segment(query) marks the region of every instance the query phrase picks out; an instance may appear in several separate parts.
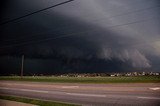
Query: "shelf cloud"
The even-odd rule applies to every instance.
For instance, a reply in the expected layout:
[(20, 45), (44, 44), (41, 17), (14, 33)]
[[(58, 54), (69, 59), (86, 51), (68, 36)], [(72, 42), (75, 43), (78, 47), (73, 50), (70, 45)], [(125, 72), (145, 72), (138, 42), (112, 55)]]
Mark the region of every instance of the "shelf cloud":
[[(133, 68), (148, 68), (150, 69), (156, 66), (155, 62), (160, 61), (160, 23), (159, 19), (160, 15), (160, 4), (159, 0), (136, 0), (132, 1), (126, 0), (74, 0), (74, 1), (40, 13), (34, 15), (20, 20), (19, 21), (2, 26), (0, 31), (1, 35), (1, 56), (7, 56), (5, 55), (14, 56), (19, 56), (24, 53), (28, 58), (39, 59), (44, 58), (55, 59), (59, 58), (58, 62), (64, 60), (71, 62), (70, 65), (72, 60), (77, 60), (76, 64), (81, 63), (82, 59), (84, 64), (87, 61), (92, 61), (96, 59), (96, 61), (100, 61), (105, 64), (112, 61), (116, 64), (122, 63)], [(7, 1), (5, 8), (3, 7), (1, 22), (4, 20), (11, 19), (24, 15), (36, 10), (50, 6), (57, 3), (63, 2), (65, 0), (57, 0), (52, 1), (48, 0), (35, 0), (32, 4), (31, 1), (19, 0), (13, 1)], [(84, 65), (77, 65), (77, 67), (87, 67)]]

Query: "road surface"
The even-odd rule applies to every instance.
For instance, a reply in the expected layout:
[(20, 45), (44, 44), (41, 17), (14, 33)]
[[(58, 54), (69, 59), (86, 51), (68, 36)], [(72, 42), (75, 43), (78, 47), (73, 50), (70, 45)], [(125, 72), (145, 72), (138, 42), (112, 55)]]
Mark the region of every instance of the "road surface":
[(86, 84), (66, 83), (54, 83), (34, 82), (26, 82), (6, 81), (0, 81), (0, 94), (14, 95), (19, 96), (41, 99), (46, 100), (50, 100), (63, 102), (72, 103), (78, 104), (86, 106), (119, 106), (123, 105), (140, 106), (160, 106), (160, 83), (139, 83), (119, 84)]

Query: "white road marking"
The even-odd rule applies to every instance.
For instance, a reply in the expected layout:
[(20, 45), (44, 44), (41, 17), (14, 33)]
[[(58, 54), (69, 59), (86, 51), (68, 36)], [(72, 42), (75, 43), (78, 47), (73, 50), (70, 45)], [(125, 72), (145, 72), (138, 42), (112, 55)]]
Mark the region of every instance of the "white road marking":
[(27, 92), (34, 92), (41, 93), (54, 94), (63, 94), (67, 92), (52, 91), (40, 90), (24, 89), (20, 89), (12, 88), (0, 87), (0, 89), (5, 90), (15, 90)]
[(95, 97), (106, 97), (106, 95), (102, 95), (94, 94), (86, 94), (74, 93), (65, 93), (68, 95), (78, 96), (82, 96)]
[[(12, 84), (4, 83), (6, 84), (4, 85), (14, 85)], [(3, 84), (2, 82), (1, 84)]]
[(79, 88), (79, 86), (62, 86), (62, 88)]
[[(107, 95), (95, 94), (91, 94), (77, 93), (70, 93), (57, 91), (53, 91), (39, 90), (25, 89), (14, 88), (0, 87), (1, 90), (13, 90), (17, 91), (32, 92), (42, 93), (51, 94), (56, 94), (69, 95), (76, 96), (91, 97), (103, 97), (103, 98), (107, 97)], [(136, 97), (139, 99), (155, 99), (158, 100), (156, 99), (160, 100), (160, 98), (158, 97)]]
[(138, 97), (136, 98), (143, 99), (160, 99), (160, 98), (156, 97)]
[(24, 91), (28, 92), (32, 92), (45, 93), (49, 93), (49, 91), (37, 90), (26, 89), (22, 89), (10, 88), (0, 87), (0, 89), (13, 90)]
[(25, 91), (32, 92), (45, 93), (50, 93), (48, 91), (36, 90), (24, 89), (18, 89), (21, 91)]
[(154, 87), (156, 88), (150, 88), (148, 89), (155, 90), (160, 90), (160, 88), (158, 87)]
[[(31, 85), (24, 84), (20, 84), (12, 83), (13, 84), (8, 83), (4, 83), (4, 85), (8, 85), (13, 86), (11, 85), (16, 85), (29, 86), (33, 86)], [(2, 84), (3, 84), (3, 83), (2, 82)]]
[(7, 90), (11, 88), (0, 87), (0, 89), (6, 89)]
[(106, 97), (106, 95), (90, 94), (86, 94), (74, 93), (61, 92), (55, 91), (50, 91), (38, 90), (24, 89), (8, 88), (4, 87), (0, 87), (0, 89), (9, 90), (15, 90), (27, 92), (32, 92), (43, 93), (56, 94), (64, 94), (76, 96), (83, 96), (96, 97)]

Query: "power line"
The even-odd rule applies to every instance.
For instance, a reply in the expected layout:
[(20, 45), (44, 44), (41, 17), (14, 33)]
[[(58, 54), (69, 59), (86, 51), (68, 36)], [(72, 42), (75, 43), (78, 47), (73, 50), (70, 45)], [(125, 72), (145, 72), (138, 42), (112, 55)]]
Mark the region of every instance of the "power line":
[[(159, 8), (160, 6), (160, 5), (155, 6), (150, 7), (146, 8), (140, 9), (134, 11), (130, 11), (125, 13), (115, 15), (108, 17), (104, 17), (100, 19), (96, 19), (92, 20), (92, 23), (97, 23), (101, 21), (108, 20), (106, 19), (111, 19), (117, 17), (123, 16), (136, 13), (143, 11), (150, 10), (150, 9)], [(66, 28), (71, 24), (69, 24), (65, 25), (66, 26), (59, 28), (54, 29), (56, 30), (61, 30), (62, 28)]]
[[(140, 11), (138, 12), (145, 10), (146, 8), (146, 10), (150, 9), (155, 8), (158, 6), (159, 6), (160, 6), (160, 5), (158, 5), (156, 6), (155, 6), (144, 8), (132, 11), (129, 11), (126, 13), (119, 14), (108, 17), (101, 18), (99, 19), (95, 19), (91, 21), (95, 21), (104, 20), (107, 18), (112, 18), (118, 16), (120, 16), (123, 15), (121, 16), (129, 14), (136, 12)], [(111, 10), (115, 10), (115, 8), (117, 9), (121, 9), (127, 6), (122, 6), (124, 7), (120, 6), (120, 7), (116, 7), (118, 8), (114, 7), (113, 9), (108, 9), (106, 10), (107, 12)], [(133, 7), (133, 4), (139, 4), (142, 2), (143, 4), (144, 2), (145, 1), (142, 1), (138, 2), (133, 2), (132, 5)], [(87, 18), (89, 17), (87, 16), (92, 17), (91, 15), (86, 15), (82, 17), (87, 17)], [(153, 2), (149, 0), (150, 1), (146, 1), (149, 2)], [(129, 10), (133, 10), (131, 9), (126, 9)], [(146, 3), (147, 2), (145, 2), (145, 3)], [(137, 5), (135, 5), (135, 6), (136, 6)], [(67, 24), (67, 26), (68, 26), (68, 25)]]
[[(145, 8), (132, 11), (127, 12), (125, 13), (119, 14), (112, 16), (99, 19), (93, 20), (92, 19), (93, 23), (96, 23), (100, 21), (101, 21), (108, 19), (106, 18), (111, 19), (115, 17), (118, 17), (131, 14), (139, 12), (148, 10), (156, 8), (159, 8), (160, 6), (160, 5), (156, 5), (158, 6), (153, 6)], [(51, 30), (53, 31), (62, 30), (63, 28), (63, 30), (67, 28), (68, 28), (69, 25), (67, 25), (61, 28), (56, 28), (55, 30)], [(16, 39), (6, 40), (8, 41), (17, 40), (17, 37)], [(30, 37), (32, 37), (31, 35)], [(42, 34), (41, 33), (41, 35), (42, 35)], [(43, 35), (44, 35), (44, 34), (43, 33)], [(22, 38), (23, 40), (23, 37)], [(20, 37), (20, 39), (21, 39), (21, 38)]]
[(4, 22), (0, 23), (0, 26), (13, 22), (14, 22), (23, 18), (33, 15), (37, 13), (39, 13), (46, 10), (59, 6), (73, 1), (75, 0), (67, 0), (69, 1), (62, 2), (52, 6), (42, 9), (36, 11), (25, 15), (21, 16), (17, 18), (12, 19)]
[[(120, 14), (117, 16), (121, 16), (133, 13), (142, 11), (154, 8), (159, 7), (159, 5), (157, 5), (157, 6), (145, 8), (133, 11), (129, 11), (131, 12), (124, 13), (120, 15)], [(111, 28), (123, 26), (136, 23), (140, 23), (142, 21), (142, 22), (147, 20), (138, 20), (139, 21), (130, 22), (122, 24), (111, 26), (107, 27), (110, 28)], [(90, 31), (86, 30), (88, 31), (84, 31), (80, 33), (75, 33), (69, 34), (63, 35), (65, 36), (55, 37), (55, 40), (56, 39), (64, 37), (72, 36), (76, 34), (87, 33), (85, 32), (95, 31), (93, 30), (88, 30)], [(54, 38), (51, 37), (51, 38), (42, 39), (42, 41), (48, 40), (51, 39), (51, 40), (54, 39)], [(28, 42), (27, 42), (23, 42), (25, 43), (22, 43), (19, 45), (23, 44), (21, 45), (28, 44)], [(14, 44), (15, 45), (10, 45), (13, 46), (17, 46), (20, 44)], [(32, 43), (36, 42), (40, 42), (38, 41), (31, 41)], [(114, 16), (111, 16), (111, 18), (115, 17), (118, 15)], [(14, 40), (16, 40), (15, 38)]]
[[(158, 6), (154, 6), (145, 8), (132, 11), (131, 11), (124, 13), (119, 14), (107, 17), (108, 16), (103, 17), (103, 18), (91, 20), (93, 24), (94, 23), (97, 23), (101, 21), (108, 20), (106, 19), (111, 19), (117, 17), (123, 16), (136, 13), (148, 10), (150, 10), (155, 8), (159, 8), (160, 6), (160, 5), (156, 5)], [(56, 28), (55, 30), (61, 30), (63, 28), (68, 28), (66, 27), (70, 26), (70, 24), (66, 24), (65, 26), (60, 28)]]
[[(56, 37), (52, 37), (44, 39), (42, 39), (35, 41), (30, 41), (26, 42), (28, 41), (21, 43), (17, 44), (19, 43), (16, 44), (8, 45), (1, 47), (0, 48), (1, 49), (9, 47), (21, 46), (22, 45), (31, 44), (38, 43), (46, 41), (53, 40), (57, 39), (62, 38), (73, 36), (77, 34), (83, 34), (88, 32), (97, 31), (99, 30), (96, 29), (92, 29), (94, 30), (89, 30), (78, 33), (73, 33), (67, 34), (60, 36)], [(122, 24), (111, 26), (106, 28), (114, 28), (118, 27), (127, 26), (133, 24), (140, 23), (151, 20), (155, 19), (155, 17), (153, 18), (152, 16), (152, 18), (141, 20), (136, 21)]]

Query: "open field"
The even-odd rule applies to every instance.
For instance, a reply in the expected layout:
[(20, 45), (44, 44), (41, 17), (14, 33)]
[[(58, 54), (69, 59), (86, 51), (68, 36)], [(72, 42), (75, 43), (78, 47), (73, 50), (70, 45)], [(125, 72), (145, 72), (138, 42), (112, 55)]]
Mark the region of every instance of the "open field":
[(8, 100), (20, 102), (32, 104), (40, 106), (77, 106), (77, 105), (62, 103), (55, 102), (49, 101), (44, 101), (36, 99), (32, 99), (26, 98), (22, 97), (24, 98), (15, 96), (10, 96), (0, 95), (0, 99)]
[(129, 77), (54, 77), (38, 76), (34, 77), (30, 76), (26, 76), (22, 79), (18, 76), (2, 76), (1, 75), (0, 80), (4, 80), (19, 81), (25, 81), (42, 82), (46, 82), (63, 83), (160, 83), (160, 76), (145, 76)]

